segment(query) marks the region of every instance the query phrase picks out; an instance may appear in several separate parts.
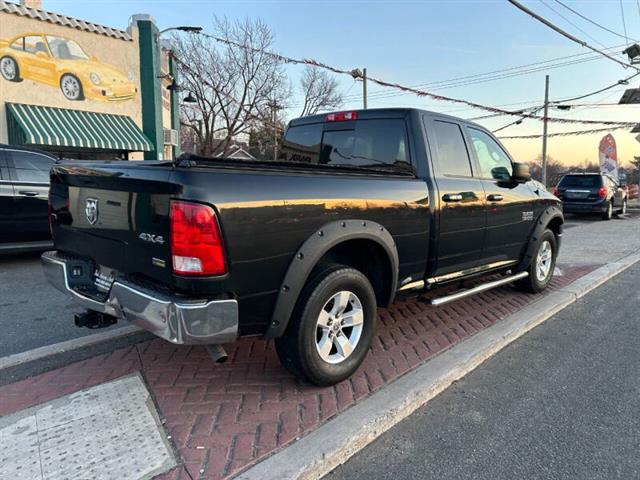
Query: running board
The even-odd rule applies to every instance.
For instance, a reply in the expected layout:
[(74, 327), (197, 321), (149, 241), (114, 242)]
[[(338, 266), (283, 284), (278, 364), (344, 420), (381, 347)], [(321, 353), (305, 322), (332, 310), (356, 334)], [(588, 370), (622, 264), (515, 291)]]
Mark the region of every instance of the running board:
[(434, 306), (440, 306), (448, 303), (457, 300), (473, 295), (522, 279), (528, 277), (529, 273), (525, 271), (511, 276), (479, 285), (473, 288), (455, 293), (447, 296), (431, 299), (430, 304)]

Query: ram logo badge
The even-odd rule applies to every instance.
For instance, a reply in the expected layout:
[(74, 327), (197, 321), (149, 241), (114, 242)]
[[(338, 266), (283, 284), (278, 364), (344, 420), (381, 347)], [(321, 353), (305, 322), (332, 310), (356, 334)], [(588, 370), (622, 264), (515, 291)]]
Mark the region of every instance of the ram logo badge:
[(164, 236), (152, 234), (142, 232), (139, 236), (140, 239), (146, 242), (148, 242), (158, 244), (164, 244), (165, 241), (163, 237)]
[(97, 222), (99, 213), (98, 208), (98, 199), (91, 198), (87, 198), (85, 205), (85, 214), (88, 222), (93, 225)]

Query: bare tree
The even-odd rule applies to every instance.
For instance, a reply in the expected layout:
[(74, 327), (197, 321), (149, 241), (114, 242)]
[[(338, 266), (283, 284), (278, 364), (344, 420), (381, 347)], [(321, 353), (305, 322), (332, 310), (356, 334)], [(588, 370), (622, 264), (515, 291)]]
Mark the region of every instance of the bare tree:
[[(272, 47), (274, 37), (269, 27), (259, 20), (249, 20), (230, 22), (225, 19), (215, 18), (214, 36), (229, 40), (235, 45), (222, 44), (204, 35), (188, 35), (175, 38), (176, 57), (180, 72), (180, 85), (195, 97), (196, 103), (182, 105), (181, 122), (186, 129), (193, 132), (197, 153), (212, 156), (226, 153), (236, 140), (243, 137), (258, 124), (269, 122), (272, 102), (282, 102), (288, 95), (288, 86), (282, 65), (272, 57), (264, 53)], [(249, 48), (242, 48), (236, 45), (242, 45)]]
[(342, 95), (338, 91), (338, 81), (327, 72), (311, 66), (306, 66), (300, 81), (300, 85), (304, 98), (303, 107), (300, 116), (315, 114), (322, 110), (334, 109), (340, 107), (343, 101)]

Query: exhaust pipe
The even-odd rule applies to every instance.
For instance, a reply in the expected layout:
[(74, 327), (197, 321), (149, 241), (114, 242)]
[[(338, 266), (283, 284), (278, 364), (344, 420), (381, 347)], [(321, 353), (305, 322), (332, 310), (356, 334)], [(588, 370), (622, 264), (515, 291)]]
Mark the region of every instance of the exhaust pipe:
[(75, 314), (74, 319), (75, 325), (80, 328), (84, 327), (92, 329), (106, 328), (117, 323), (117, 318), (103, 313), (91, 310), (87, 310), (84, 312), (79, 314)]
[(228, 358), (227, 354), (223, 347), (219, 345), (206, 345), (207, 351), (215, 363), (221, 364), (226, 362)]

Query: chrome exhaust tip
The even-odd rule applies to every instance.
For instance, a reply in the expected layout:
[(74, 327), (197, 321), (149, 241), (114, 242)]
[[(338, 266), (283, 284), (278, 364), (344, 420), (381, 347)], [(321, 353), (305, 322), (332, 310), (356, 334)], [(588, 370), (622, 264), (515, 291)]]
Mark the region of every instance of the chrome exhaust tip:
[(221, 364), (226, 362), (228, 358), (228, 355), (222, 346), (218, 345), (206, 345), (207, 351), (215, 363)]

